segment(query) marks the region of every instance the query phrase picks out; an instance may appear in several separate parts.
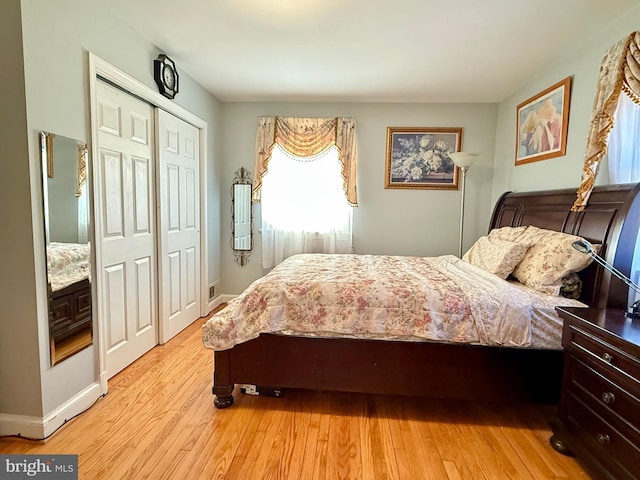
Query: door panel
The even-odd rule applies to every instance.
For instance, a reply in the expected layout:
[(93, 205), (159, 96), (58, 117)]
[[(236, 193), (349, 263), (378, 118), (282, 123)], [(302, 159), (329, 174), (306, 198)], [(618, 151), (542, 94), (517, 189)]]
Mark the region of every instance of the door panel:
[(200, 199), (199, 182), (199, 130), (162, 110), (156, 110), (156, 118), (158, 129), (158, 142), (160, 201), (159, 229), (160, 233), (160, 250), (159, 275), (161, 286), (160, 316), (162, 325), (162, 340), (165, 342), (200, 317), (200, 244), (199, 203)]
[(152, 290), (154, 284), (152, 275), (153, 271), (151, 257), (138, 259), (134, 262), (136, 270), (135, 274), (137, 295), (136, 298), (138, 303), (136, 315), (137, 325), (137, 334), (146, 330), (154, 325), (152, 316), (154, 309), (151, 300), (154, 296)]
[(150, 230), (152, 210), (150, 202), (151, 200), (149, 189), (150, 168), (148, 159), (138, 158), (133, 157), (134, 204), (135, 215), (134, 218), (134, 234), (151, 234)]
[(105, 281), (104, 286), (106, 306), (106, 312), (108, 320), (107, 324), (107, 348), (109, 353), (127, 341), (126, 317), (127, 317), (124, 301), (126, 297), (125, 284), (125, 267), (122, 263), (110, 266), (105, 269)]
[(104, 220), (103, 232), (97, 232), (101, 254), (104, 314), (107, 337), (107, 377), (111, 377), (145, 353), (158, 343), (157, 305), (156, 232), (153, 206), (155, 202), (153, 108), (148, 104), (102, 82), (97, 81), (98, 120), (98, 147), (102, 188), (97, 196), (98, 206)]

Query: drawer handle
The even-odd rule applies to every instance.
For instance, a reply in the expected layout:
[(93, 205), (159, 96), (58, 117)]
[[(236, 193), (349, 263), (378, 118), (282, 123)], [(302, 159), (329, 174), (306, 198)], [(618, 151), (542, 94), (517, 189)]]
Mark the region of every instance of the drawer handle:
[(608, 363), (611, 363), (613, 359), (613, 357), (610, 353), (606, 352), (602, 355), (603, 360)]
[(597, 442), (601, 445), (605, 445), (610, 443), (610, 438), (607, 434), (603, 434), (599, 433), (601, 434), (597, 434)]
[(615, 395), (611, 392), (606, 392), (602, 394), (602, 401), (606, 404), (613, 404), (615, 401)]

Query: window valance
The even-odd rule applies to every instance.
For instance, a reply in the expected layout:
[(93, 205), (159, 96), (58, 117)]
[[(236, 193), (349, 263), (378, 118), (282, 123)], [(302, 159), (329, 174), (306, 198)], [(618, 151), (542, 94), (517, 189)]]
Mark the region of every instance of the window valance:
[(285, 150), (293, 155), (300, 157), (307, 157), (314, 156), (335, 145), (338, 150), (339, 159), (342, 167), (343, 186), (346, 197), (350, 205), (357, 206), (356, 171), (355, 122), (352, 118), (341, 117), (327, 118), (260, 117), (259, 117), (256, 137), (254, 175), (252, 194), (253, 203), (260, 201), (262, 182), (262, 178), (267, 171), (273, 148), (276, 143)]
[(614, 114), (616, 110), (621, 91), (627, 94), (635, 103), (640, 104), (640, 32), (633, 32), (629, 36), (615, 44), (606, 52), (601, 65), (590, 125), (590, 130), (588, 135), (581, 184), (577, 193), (577, 198), (572, 208), (573, 211), (582, 211), (586, 205), (594, 186), (600, 162), (607, 152), (607, 143), (609, 134), (614, 125)]

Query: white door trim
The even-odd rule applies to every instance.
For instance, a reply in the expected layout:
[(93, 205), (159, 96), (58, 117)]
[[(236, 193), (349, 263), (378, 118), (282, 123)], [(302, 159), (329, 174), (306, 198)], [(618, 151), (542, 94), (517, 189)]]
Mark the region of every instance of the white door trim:
[[(164, 110), (194, 126), (200, 130), (199, 140), (200, 162), (200, 243), (201, 247), (200, 262), (201, 293), (200, 298), (200, 315), (204, 317), (208, 313), (208, 259), (206, 186), (207, 172), (207, 137), (208, 125), (204, 120), (166, 98), (151, 88), (123, 72), (91, 52), (89, 52), (89, 78), (91, 137), (91, 160), (97, 158), (97, 104), (96, 83), (98, 75), (138, 97)], [(106, 351), (104, 326), (102, 320), (104, 306), (98, 301), (98, 308), (94, 310), (94, 319), (98, 324), (96, 344), (97, 365), (100, 367), (98, 372), (102, 395), (108, 392), (106, 365)], [(100, 245), (95, 243), (95, 272), (102, 271)], [(94, 223), (96, 230), (103, 228), (100, 212), (96, 212)], [(94, 195), (101, 191), (95, 174), (93, 180)], [(101, 291), (102, 286), (96, 277), (96, 291)], [(95, 238), (101, 238), (96, 234)]]

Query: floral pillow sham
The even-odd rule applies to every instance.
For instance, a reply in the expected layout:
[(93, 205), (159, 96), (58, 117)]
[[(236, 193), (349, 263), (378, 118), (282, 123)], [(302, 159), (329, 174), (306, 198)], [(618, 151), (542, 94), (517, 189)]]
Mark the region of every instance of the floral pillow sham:
[(492, 238), (496, 238), (501, 240), (513, 242), (518, 242), (520, 238), (528, 228), (528, 226), (523, 226), (515, 227), (505, 226), (497, 229), (493, 229), (489, 232), (488, 237)]
[[(572, 243), (583, 238), (577, 236), (555, 231), (543, 229), (530, 225), (517, 240), (517, 242), (532, 245), (523, 259), (515, 268), (511, 274), (522, 283), (544, 293), (559, 296), (563, 278), (572, 273), (576, 273), (587, 267), (592, 261), (591, 257), (574, 249)], [(594, 245), (594, 250), (598, 252), (600, 245)]]
[(510, 275), (515, 267), (526, 255), (529, 245), (501, 239), (489, 236), (480, 237), (463, 257), (462, 260), (505, 279)]

